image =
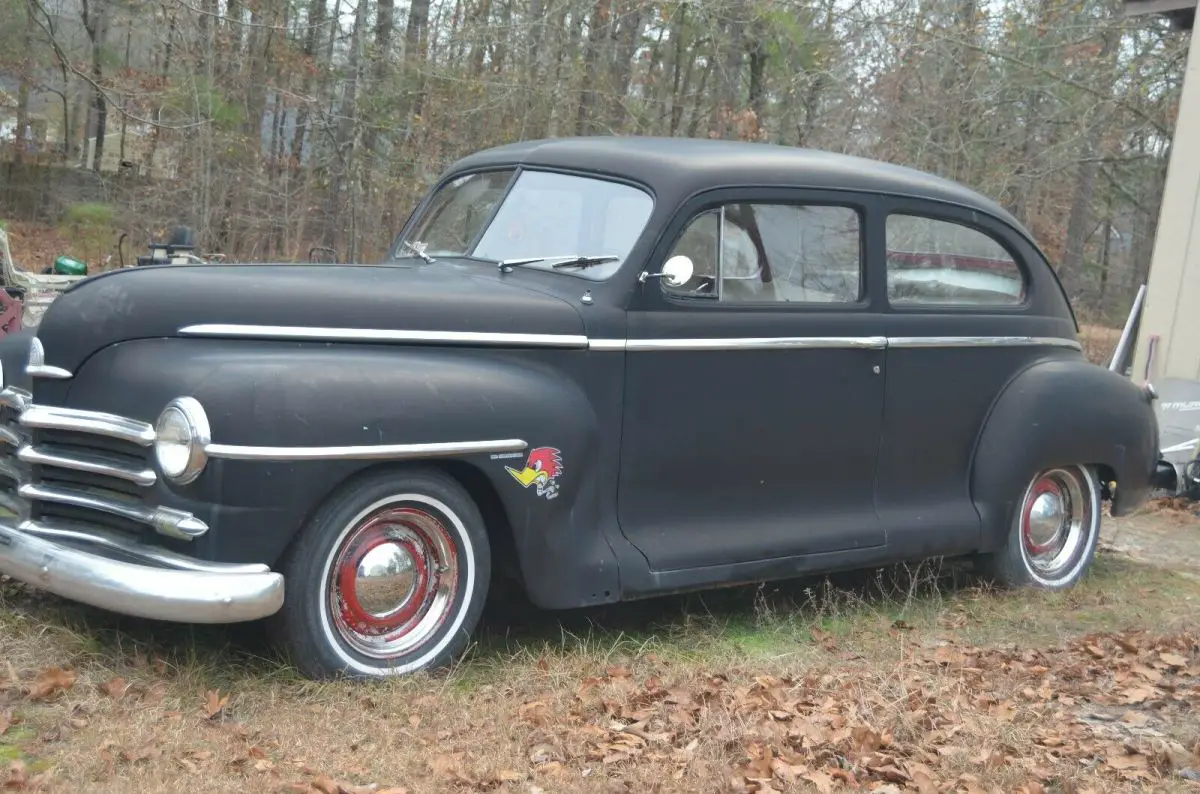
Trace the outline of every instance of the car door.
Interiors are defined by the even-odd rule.
[[[885,407],[877,480],[876,504],[889,530],[889,544],[900,557],[967,552],[977,548],[981,522],[970,489],[972,462],[979,434],[996,399],[1013,377],[1040,357],[1068,354],[1073,328],[1055,309],[1057,285],[1033,281],[1031,266],[1038,254],[1019,234],[980,213],[935,202],[904,198],[881,199],[877,218],[886,288],[882,330],[888,338]]]
[[[646,266],[655,274],[670,257],[688,256],[695,274],[680,286],[659,278],[645,279],[634,293],[627,320],[626,377],[618,491],[618,518],[623,533],[657,572],[877,547],[886,539],[874,506],[874,480],[882,413],[884,343],[866,289],[866,215],[863,203],[848,203],[845,194],[784,189],[718,191],[693,200],[676,217]]]

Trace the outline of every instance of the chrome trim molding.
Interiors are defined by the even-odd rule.
[[[19,447],[21,443],[21,439],[15,432],[4,426],[0,426],[0,444],[4,444],[13,447]]]
[[[160,534],[183,540],[191,540],[208,532],[208,525],[190,513],[172,508],[148,506],[136,501],[96,496],[93,492],[72,488],[26,483],[18,487],[18,495],[26,500],[48,502],[98,511],[148,525]]]
[[[69,371],[60,367],[45,365],[33,365],[31,364],[26,366],[25,373],[31,377],[37,378],[56,379],[70,379],[74,375]]]
[[[131,558],[135,561],[165,568],[218,573],[265,573],[270,571],[269,566],[259,563],[226,563],[206,561],[177,553],[165,548],[140,542],[116,532],[76,522],[51,522],[26,520],[19,524],[18,529],[25,533],[51,541],[90,546],[102,551],[114,552]]]
[[[617,350],[622,351],[626,349],[626,340],[622,339],[588,339],[588,346],[589,350],[607,351]]]
[[[378,342],[433,344],[480,345],[509,347],[587,348],[588,338],[582,335],[404,330],[366,329],[327,327],[266,326],[242,324],[199,324],[179,328],[181,336],[226,337],[284,340]]]
[[[946,348],[969,347],[1016,347],[1037,346],[1062,347],[1082,351],[1082,346],[1078,341],[1060,337],[998,336],[931,336],[927,337],[888,337],[888,346],[899,348]]]
[[[866,336],[862,337],[773,337],[751,338],[668,338],[646,339],[590,339],[588,345],[590,350],[609,351],[724,350],[807,349],[864,349],[881,350],[891,348],[935,348],[1039,346],[1062,347],[1082,351],[1082,345],[1074,340],[1057,337],[990,336],[962,337],[937,336],[921,337],[895,337]]]
[[[0,389],[0,406],[8,407],[20,412],[25,411],[32,403],[32,396],[29,392],[10,386]]]
[[[61,544],[26,531],[8,521],[0,521],[0,572],[61,597],[119,613],[146,618],[191,623],[228,623],[255,620],[277,612],[282,607],[284,596],[284,578],[280,573],[175,569],[119,561]]]
[[[664,339],[626,339],[623,348],[629,352],[639,351],[691,350],[800,349],[886,349],[886,337],[768,337],[764,338]]]
[[[51,451],[24,443],[17,451],[17,459],[30,464],[51,466],[113,477],[147,487],[156,484],[157,474],[150,468],[133,468],[118,458],[100,453],[64,452]]]
[[[151,424],[107,413],[74,409],[34,405],[29,405],[20,416],[19,423],[26,427],[72,431],[104,436],[149,447],[155,442],[155,431]]]
[[[207,446],[206,451],[209,457],[233,460],[267,460],[290,461],[339,459],[344,460],[401,460],[484,453],[520,452],[527,448],[527,442],[520,439],[439,443],[312,447],[279,447],[231,445],[214,443]]]
[[[916,337],[794,337],[618,339],[612,338],[590,339],[584,335],[370,329],[331,327],[269,326],[245,324],[198,324],[179,328],[181,336],[253,338],[257,339],[478,345],[516,347],[583,348],[600,351],[715,350],[817,348],[884,349],[891,347],[979,347],[1056,346],[1082,350],[1082,346],[1076,340],[1054,337],[989,336],[956,337],[944,336]]]

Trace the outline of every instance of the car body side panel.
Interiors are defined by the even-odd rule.
[[[1152,405],[1143,392],[1127,378],[1078,358],[1048,358],[1030,365],[1012,379],[1000,394],[989,415],[975,451],[971,481],[972,494],[983,523],[982,549],[991,550],[1002,544],[1023,491],[1036,471],[1056,465],[1093,464],[1111,467],[1118,485],[1112,513],[1123,515],[1139,507],[1149,495],[1151,478],[1157,464],[1158,431]]]
[[[158,339],[112,345],[93,356],[72,381],[69,403],[151,422],[169,399],[192,395],[206,407],[216,444],[295,447],[430,443],[523,438],[529,446],[518,453],[469,455],[459,460],[483,473],[504,507],[531,599],[542,606],[570,606],[614,599],[619,591],[615,558],[599,531],[601,470],[616,468],[601,455],[596,412],[578,377],[598,378],[597,367],[620,367],[619,356],[585,363],[587,351],[454,349],[409,346],[273,342],[241,340]],[[388,461],[362,460],[259,461],[212,459],[202,477],[186,487],[158,483],[156,500],[194,512],[212,528],[200,540],[175,548],[212,560],[273,563],[324,498],[349,477]],[[523,485],[507,468],[521,472],[531,451],[542,446],[557,449],[562,465],[556,496],[538,495],[536,484]]]

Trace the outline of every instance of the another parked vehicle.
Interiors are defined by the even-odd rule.
[[[22,361],[5,360],[1,397],[10,518],[0,529],[0,571],[63,596],[129,614],[177,621],[228,622],[261,619],[306,674],[375,677],[446,664],[465,648],[494,576],[512,575],[541,608],[571,608],[669,592],[963,554],[1001,584],[1063,589],[1077,582],[1093,561],[1104,499],[1119,516],[1142,504],[1156,480],[1159,457],[1153,391],[1083,359],[1069,302],[1035,240],[1001,207],[961,186],[904,168],[839,155],[756,144],[685,139],[583,138],[520,143],[478,153],[455,164],[414,211],[385,261],[371,265],[153,265],[97,275],[53,303]]]
[[[9,239],[5,231],[0,228],[0,279],[6,296],[0,302],[4,304],[0,312],[4,316],[0,321],[0,336],[16,331],[23,327],[31,328],[37,325],[51,303],[65,290],[75,283],[86,277],[86,273],[79,273],[74,269],[75,261],[64,257],[59,257],[63,265],[70,265],[70,269],[66,271],[57,263],[46,272],[36,273],[20,268],[13,259]]]

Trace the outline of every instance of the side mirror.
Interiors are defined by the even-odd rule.
[[[639,283],[643,283],[649,278],[663,278],[669,286],[680,286],[692,278],[694,271],[694,265],[691,259],[684,255],[677,255],[668,259],[664,264],[661,272],[653,274],[643,271],[639,277]]]

